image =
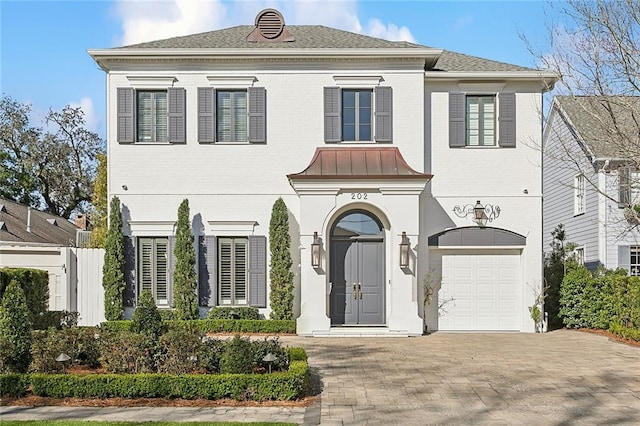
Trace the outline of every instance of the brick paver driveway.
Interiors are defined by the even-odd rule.
[[[322,424],[392,424],[401,425],[450,424],[517,424],[556,425],[583,424],[640,424],[640,349],[611,341],[601,336],[574,331],[561,330],[545,334],[440,334],[411,338],[285,338],[286,344],[300,344],[308,350],[311,367],[316,369],[322,383],[320,418]]]

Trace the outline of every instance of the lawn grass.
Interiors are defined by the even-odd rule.
[[[160,426],[243,426],[247,425],[260,426],[288,426],[295,425],[295,423],[259,422],[250,423],[236,422],[151,422],[123,422],[101,421],[79,421],[57,420],[50,420],[46,421],[40,420],[30,420],[26,421],[18,420],[2,420],[0,423],[4,426],[40,425],[45,426],[83,426],[87,425],[92,426],[127,426],[131,425]]]

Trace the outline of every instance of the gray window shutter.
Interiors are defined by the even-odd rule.
[[[630,246],[626,245],[621,245],[619,246],[618,247],[618,268],[622,268],[627,270],[628,273],[630,270]]]
[[[199,279],[199,290],[198,297],[200,306],[216,306],[217,285],[217,280],[216,269],[217,265],[216,236],[199,236],[199,271],[198,275]]]
[[[516,103],[515,93],[500,93],[498,98],[499,106],[499,139],[498,143],[500,147],[516,147],[516,108],[515,101]]]
[[[631,204],[631,169],[628,167],[622,167],[618,169],[618,208],[624,208]]]
[[[266,307],[266,236],[248,236],[249,250],[249,266],[248,270],[249,278],[249,305],[257,307]]]
[[[134,129],[135,125],[134,118],[134,90],[131,88],[117,88],[117,139],[119,143],[134,143]]]
[[[168,236],[168,246],[167,263],[168,261],[167,270],[167,297],[169,305],[173,307],[173,283],[176,260],[175,252],[175,246],[176,240],[175,236]]]
[[[248,139],[250,143],[266,143],[266,92],[264,87],[250,87],[248,90],[248,117],[249,121],[248,126]]]
[[[392,91],[392,87],[376,87],[374,91],[375,93],[375,142],[392,142],[392,126],[393,122],[392,117],[392,108],[393,104]]]
[[[449,93],[449,147],[465,147],[466,143],[466,98],[464,93]]]
[[[215,89],[210,87],[198,88],[198,139],[199,143],[211,143],[215,142]]]
[[[136,256],[135,237],[124,237],[125,273],[124,272],[125,284],[125,288],[123,296],[123,302],[125,307],[132,307],[136,306],[136,297],[137,293],[136,288]]]
[[[186,143],[186,97],[184,88],[169,88],[167,93],[168,101],[168,141],[172,143]]]
[[[339,87],[324,87],[324,126],[325,142],[333,143],[341,141],[341,91]]]

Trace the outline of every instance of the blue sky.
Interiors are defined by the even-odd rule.
[[[34,125],[43,125],[38,122],[49,108],[59,109],[68,104],[82,106],[87,114],[88,127],[105,138],[105,76],[87,53],[86,49],[115,47],[123,44],[217,29],[240,24],[253,24],[256,13],[267,6],[281,10],[287,24],[319,24],[391,39],[407,39],[421,44],[534,68],[536,61],[518,35],[523,34],[544,51],[546,40],[545,11],[549,12],[548,3],[541,1],[443,1],[303,0],[289,1],[265,0],[243,1],[219,0],[103,0],[65,1],[0,0],[0,93],[32,105]]]

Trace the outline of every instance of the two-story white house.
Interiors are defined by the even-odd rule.
[[[633,275],[640,275],[640,237],[638,212],[632,208],[640,202],[638,151],[640,136],[637,118],[640,111],[640,99],[635,97],[555,96],[544,133],[544,244],[546,252],[550,250],[551,232],[560,223],[564,225],[567,241],[577,245],[575,252],[577,260],[593,270],[600,266],[612,269],[620,267],[627,269]]]
[[[417,335],[425,329],[465,331],[484,330],[534,331],[528,311],[542,283],[541,120],[542,93],[556,81],[553,74],[410,43],[388,41],[326,27],[286,25],[280,12],[269,9],[259,12],[254,24],[117,48],[88,51],[107,75],[109,194],[121,198],[127,241],[128,282],[127,305],[133,307],[140,289],[151,289],[159,306],[171,306],[172,244],[178,204],[188,197],[198,249],[199,299],[203,311],[212,306],[256,306],[269,317],[269,224],[272,205],[281,196],[289,209],[298,334],[305,335]],[[435,290],[433,301],[424,308],[424,278]]]

